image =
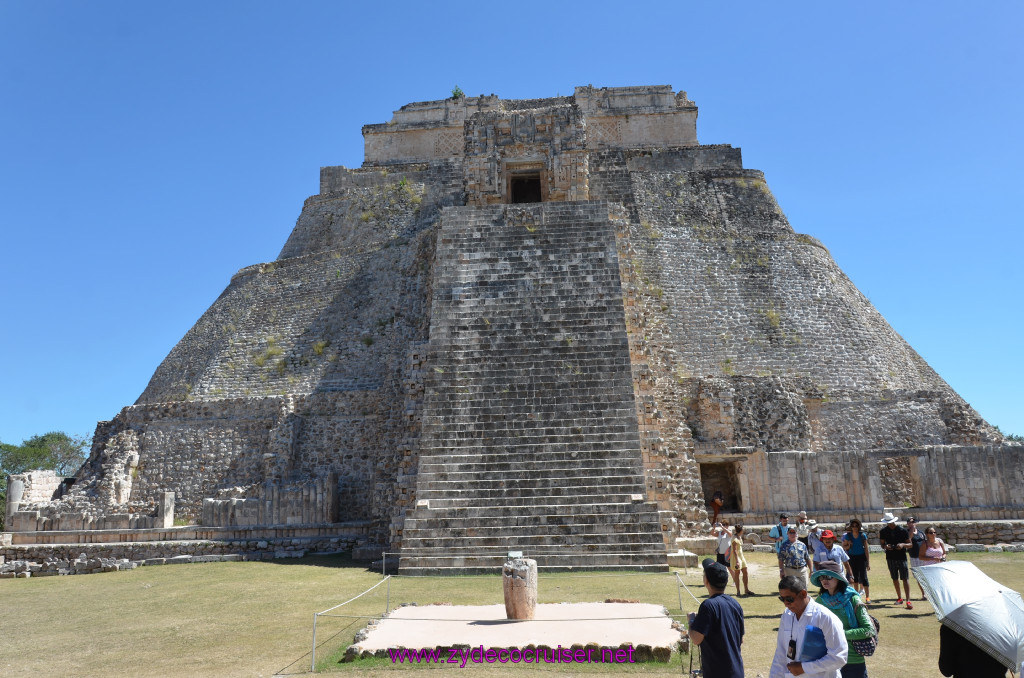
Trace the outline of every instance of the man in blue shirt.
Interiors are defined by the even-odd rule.
[[[777,555],[781,547],[787,539],[788,521],[789,517],[787,513],[781,513],[779,517],[780,522],[771,528],[768,536],[774,540],[775,553],[776,551]]]
[[[690,613],[688,635],[693,643],[700,647],[702,667],[705,678],[743,678],[744,672],[741,647],[744,630],[744,618],[741,606],[724,592],[729,580],[729,573],[726,567],[709,558],[703,561],[704,585],[711,596],[702,602],[696,614]]]

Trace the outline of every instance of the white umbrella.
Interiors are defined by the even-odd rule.
[[[1024,603],[1020,593],[1005,586],[987,576],[972,563],[965,561],[950,561],[912,568],[934,609],[938,619],[1012,670],[1021,673],[1024,662]]]

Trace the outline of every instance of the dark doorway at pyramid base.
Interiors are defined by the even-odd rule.
[[[722,492],[724,503],[720,510],[730,512],[741,510],[741,498],[738,485],[738,471],[736,462],[699,463],[702,488],[706,501],[710,501],[715,492]]]
[[[535,203],[542,202],[541,180],[539,172],[530,172],[526,173],[518,173],[510,177],[510,203]]]

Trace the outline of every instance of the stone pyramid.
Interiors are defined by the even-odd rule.
[[[92,456],[60,502],[40,509],[40,521],[73,505],[83,516],[153,512],[160,492],[175,491],[178,515],[209,525],[293,525],[364,521],[374,539],[400,553],[406,573],[491,569],[514,549],[539,559],[541,567],[663,569],[675,540],[705,529],[710,492],[723,491],[727,509],[746,521],[768,520],[779,509],[808,508],[824,519],[910,502],[952,518],[969,506],[1017,507],[1007,486],[977,481],[993,468],[1019,473],[1021,457],[1008,454],[1000,437],[892,329],[814,237],[794,232],[758,170],[743,169],[739,148],[697,144],[697,108],[683,92],[659,87],[577,88],[572,96],[531,100],[467,97],[403,105],[388,123],[364,126],[365,162],[361,168],[322,167],[320,192],[308,199],[277,261],[244,268],[161,364],[138,402],[97,427]],[[920,480],[953,474],[943,493]]]

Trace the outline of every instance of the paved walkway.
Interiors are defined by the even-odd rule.
[[[654,604],[632,603],[561,603],[563,604],[538,604],[534,621],[507,621],[504,605],[470,606],[411,606],[399,608],[380,621],[358,645],[365,650],[400,648],[416,649],[458,645],[489,648],[524,647],[528,645],[545,645],[552,648],[595,643],[603,647],[646,644],[652,647],[672,647],[680,638],[679,632],[671,628],[672,621],[664,607]]]

